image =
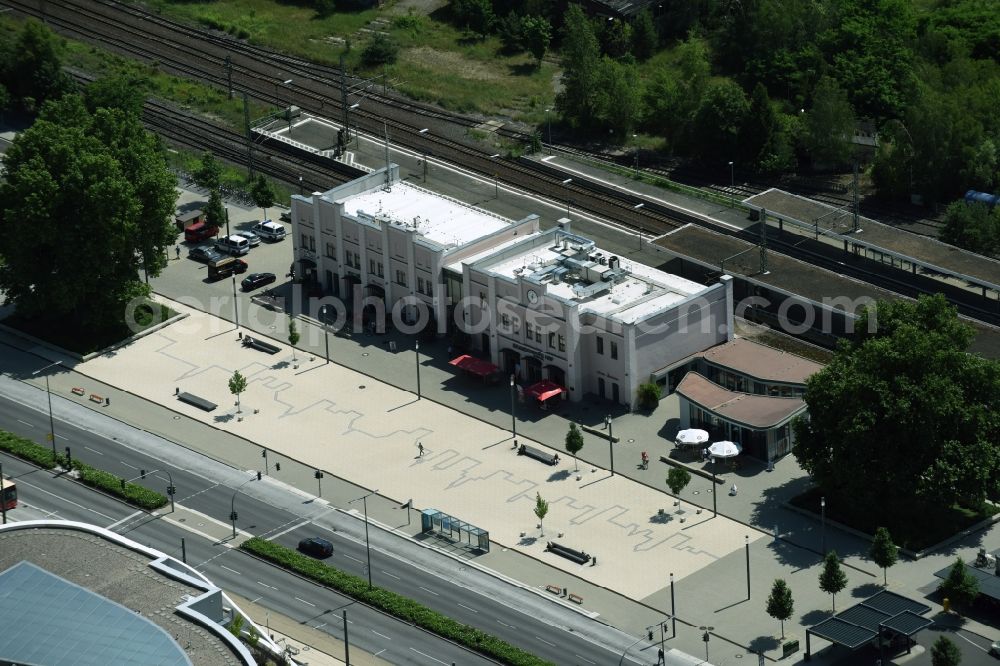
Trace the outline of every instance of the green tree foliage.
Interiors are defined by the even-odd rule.
[[[777,145],[781,129],[777,116],[772,107],[766,88],[759,81],[753,90],[745,120],[741,129],[740,144],[741,153],[739,157],[741,162],[751,164],[755,170],[765,170],[764,164],[773,164],[776,159]]]
[[[490,0],[451,0],[450,7],[455,20],[458,25],[469,30],[477,35],[484,36],[491,33],[496,21],[496,17]]]
[[[940,236],[942,241],[979,253],[994,256],[1000,255],[1000,206],[991,208],[981,202],[966,203],[963,199],[950,204],[945,213],[945,223]]]
[[[607,21],[602,23],[603,29],[599,35],[603,53],[611,58],[620,59],[631,54],[632,36],[632,26],[624,21],[616,19]]]
[[[594,96],[595,104],[593,121],[596,121],[599,127],[606,128],[611,139],[620,144],[627,142],[632,132],[639,123],[642,112],[642,85],[635,63],[617,61],[608,57],[603,57],[598,67],[597,83],[598,89]]]
[[[689,483],[691,479],[690,473],[684,467],[671,467],[665,482],[672,492],[680,500],[679,494]],[[678,502],[678,507],[681,505]]]
[[[965,605],[971,605],[979,593],[978,581],[968,572],[965,563],[958,557],[949,571],[947,578],[943,580],[939,587],[940,594],[954,602]]]
[[[646,61],[653,56],[659,46],[659,38],[651,15],[648,9],[643,9],[634,19],[632,23],[631,41],[631,54],[639,61]]]
[[[508,53],[514,53],[524,49],[524,41],[523,24],[524,18],[519,14],[511,12],[497,20],[496,25],[497,34],[501,42],[504,51]]]
[[[657,407],[662,396],[662,388],[655,382],[647,382],[640,385],[637,392],[637,401],[640,408],[651,411]]]
[[[544,519],[548,513],[549,509],[549,502],[543,499],[539,492],[536,492],[536,502],[533,510],[534,514],[538,519],[541,525],[541,536],[544,536]]]
[[[361,60],[364,65],[368,67],[387,65],[395,63],[398,57],[399,47],[392,38],[385,34],[377,31],[368,42],[361,54]]]
[[[781,626],[781,636],[784,640],[783,622],[789,619],[792,615],[794,611],[794,603],[791,591],[783,579],[776,579],[773,584],[771,592],[766,603],[766,611],[768,615],[775,619],[779,619]]]
[[[149,78],[137,71],[126,71],[116,75],[99,78],[88,85],[84,90],[84,97],[88,109],[92,112],[99,108],[117,108],[128,114],[141,115],[146,96],[150,88]]]
[[[710,66],[707,47],[703,40],[693,37],[676,47],[677,64],[674,70],[656,69],[645,89],[645,111],[644,126],[649,131],[663,136],[671,147],[678,148],[710,78]]]
[[[552,29],[547,19],[536,16],[528,16],[523,19],[521,27],[522,34],[521,39],[524,46],[535,58],[539,66],[551,42],[552,36]]]
[[[0,120],[2,120],[4,112],[11,107],[11,97],[9,91],[4,85],[0,84]]]
[[[883,569],[884,579],[884,584],[887,585],[887,569],[895,564],[898,560],[898,548],[893,542],[889,531],[884,527],[878,527],[875,533],[873,541],[869,551],[869,558],[878,566]]]
[[[958,647],[948,637],[941,635],[934,643],[931,648],[932,666],[960,666],[962,654]]]
[[[288,324],[288,340],[293,352],[293,362],[297,361],[296,352],[296,346],[300,339],[300,334],[298,331],[297,325],[294,319],[289,315]]]
[[[838,557],[835,551],[831,551],[825,555],[823,567],[819,579],[819,586],[822,592],[831,594],[831,598],[833,610],[835,611],[835,595],[843,590],[846,586],[848,581],[846,575],[843,571]]]
[[[264,219],[268,219],[266,210],[275,203],[276,195],[274,188],[268,179],[262,174],[258,174],[257,178],[254,182],[251,191],[251,196],[255,205],[264,210]]]
[[[0,221],[6,230],[0,239],[0,286],[22,316],[70,320],[98,331],[122,326],[125,303],[149,291],[138,279],[138,270],[144,267],[149,276],[155,276],[166,263],[166,250],[177,238],[172,223],[176,194],[161,143],[143,129],[137,118],[117,110],[101,109],[91,115],[78,95],[68,95],[45,106],[36,122],[16,139],[5,156],[6,179],[0,186]]]
[[[571,422],[565,438],[565,447],[567,451],[574,456],[574,466],[576,471],[578,471],[577,459],[577,455],[584,445],[584,441],[581,433],[576,423]]]
[[[804,398],[809,408],[809,419],[795,422],[797,460],[829,496],[851,499],[844,503],[862,507],[878,506],[893,534],[915,530],[927,511],[961,502],[967,507],[980,508],[988,493],[996,492],[1000,475],[1000,363],[966,353],[974,333],[972,328],[958,320],[955,310],[941,295],[920,298],[916,303],[903,301],[883,302],[860,318],[851,342],[842,345],[831,363],[808,380]]]
[[[202,155],[198,166],[192,177],[197,185],[209,190],[218,190],[221,185],[222,173],[222,166],[210,151],[205,151]]]
[[[209,199],[204,211],[207,224],[214,227],[221,228],[225,228],[228,233],[227,214],[218,188],[210,190]]]
[[[33,19],[24,23],[13,46],[5,55],[2,82],[8,90],[13,98],[21,101],[24,106],[31,109],[41,108],[44,102],[58,98],[73,89],[72,79],[62,70],[62,47],[57,36],[45,25]]]
[[[557,107],[568,124],[573,127],[589,127],[595,118],[596,102],[600,72],[600,47],[591,22],[579,5],[572,4],[565,13],[562,43],[562,56],[564,69],[562,79],[563,89],[557,97]]]
[[[237,411],[240,412],[240,395],[247,389],[247,378],[238,371],[235,371],[228,382],[228,386],[231,393],[236,396],[237,402]]]
[[[316,17],[322,19],[332,16],[336,11],[336,0],[313,0],[313,4],[316,11]]]
[[[816,86],[811,107],[806,115],[806,146],[814,163],[836,166],[850,162],[852,153],[851,139],[855,128],[854,114],[846,95],[834,79],[824,76]]]
[[[689,131],[688,144],[690,153],[697,159],[709,164],[724,164],[731,160],[737,160],[740,154],[739,137],[749,109],[745,94],[737,84],[730,80],[720,80],[709,84],[694,115]]]

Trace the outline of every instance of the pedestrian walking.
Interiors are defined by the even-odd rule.
[[[418,443],[418,457],[423,457],[424,453],[424,447],[422,443]]]
[[[665,664],[665,657],[663,648],[662,647],[658,649],[658,660],[657,664]]]

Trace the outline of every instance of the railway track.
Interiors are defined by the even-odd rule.
[[[112,0],[3,0],[9,6],[30,15],[40,16],[42,5],[47,21],[60,31],[146,61],[155,61],[161,69],[208,82],[225,90],[228,83],[224,63],[230,56],[233,88],[278,107],[291,103],[313,113],[329,116],[343,112],[339,85],[340,70],[275,53],[228,37],[182,24]],[[690,222],[725,233],[744,235],[607,188],[572,178],[535,163],[524,163],[486,154],[483,150],[462,141],[472,120],[455,121],[456,116],[410,104],[396,109],[396,100],[380,102],[366,93],[365,105],[351,112],[352,125],[379,136],[384,128],[391,129],[394,141],[418,152],[452,162],[490,178],[494,177],[540,196],[571,202],[576,209],[652,236],[665,233]],[[841,257],[827,257],[775,242],[772,249],[903,294],[913,295],[941,287],[920,288],[856,266],[847,266]],[[955,300],[971,317],[996,316],[983,311],[961,292]],[[294,85],[286,85],[291,75]]]

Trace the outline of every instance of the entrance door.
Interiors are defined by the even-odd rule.
[[[482,351],[484,356],[490,356],[490,337],[488,333],[483,333],[481,337]]]
[[[619,387],[617,383],[612,383],[611,388],[612,386],[612,398],[613,402],[618,403],[620,402],[619,393]]]
[[[605,398],[605,382],[604,378],[598,378],[598,390],[600,398]]]

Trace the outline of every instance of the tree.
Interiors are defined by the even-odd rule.
[[[831,77],[822,77],[814,90],[812,106],[806,115],[806,147],[815,164],[837,166],[849,161],[852,154],[852,139],[855,127],[854,113],[845,93]]]
[[[610,20],[602,24],[604,28],[601,34],[601,41],[604,53],[611,58],[618,60],[630,55],[630,51],[632,42],[632,28],[630,24],[621,20]]]
[[[288,341],[293,351],[293,362],[297,361],[295,344],[296,346],[300,339],[300,337],[295,320],[289,315],[288,336]]]
[[[161,144],[143,129],[137,118],[107,108],[90,115],[79,95],[69,95],[45,105],[35,123],[16,138],[5,156],[6,177],[0,185],[0,222],[6,231],[0,236],[0,288],[22,317],[87,329],[91,334],[122,332],[127,303],[148,293],[148,287],[139,280],[138,272],[143,266],[151,277],[157,275],[166,261],[166,251],[177,236],[171,225],[176,193]]]
[[[209,200],[204,212],[207,224],[214,227],[221,228],[226,227],[228,233],[227,216],[226,211],[220,194],[218,189],[211,189],[209,196]]]
[[[198,166],[192,176],[197,185],[211,191],[220,189],[222,178],[222,165],[218,162],[210,151],[205,151],[202,155]]]
[[[943,241],[981,254],[994,255],[1000,254],[1000,206],[989,208],[986,204],[979,202],[967,203],[960,199],[949,205],[945,213],[945,222],[939,238]]]
[[[642,85],[636,65],[632,62],[620,62],[605,56],[599,64],[597,81],[598,89],[594,97],[595,104],[593,120],[608,131],[613,139],[617,139],[619,143],[624,143],[637,125],[642,115]]]
[[[881,302],[861,315],[851,340],[842,344],[831,362],[808,380],[805,396],[810,418],[795,421],[796,459],[828,496],[844,498],[843,504],[861,507],[879,506],[883,523],[904,546],[908,537],[922,530],[928,513],[952,507],[957,502],[974,509],[981,507],[988,493],[996,493],[1000,474],[1000,425],[992,415],[1000,413],[1000,363],[967,353],[975,331],[958,319],[955,309],[941,295],[919,298],[916,303],[903,301]]]
[[[742,88],[731,80],[725,79],[708,85],[695,113],[689,129],[688,150],[699,159],[709,164],[722,164],[738,158],[740,131],[744,124],[748,108],[747,100]]]
[[[2,122],[4,116],[4,112],[11,106],[11,98],[8,89],[4,85],[0,84],[0,122]]]
[[[547,20],[541,17],[533,16],[529,16],[524,18],[521,24],[521,35],[522,43],[525,47],[535,58],[539,67],[552,39],[552,30],[551,26]]]
[[[387,35],[380,32],[376,32],[362,51],[361,56],[362,63],[366,66],[371,67],[382,65],[386,65],[395,63],[398,57],[399,46]]]
[[[336,0],[313,0],[313,4],[315,9],[317,18],[322,19],[332,16],[336,10]]]
[[[741,157],[743,161],[752,165],[755,170],[763,170],[763,165],[772,161],[774,157],[776,136],[780,130],[777,115],[773,109],[766,88],[759,82],[755,85],[750,99],[749,106],[741,131],[740,138]]]
[[[39,109],[47,101],[56,99],[73,90],[72,80],[62,69],[62,47],[56,35],[46,26],[35,20],[28,20],[23,25],[17,37],[16,43],[10,51],[3,74],[3,82],[14,99],[21,100],[24,106],[30,109]]]
[[[831,551],[825,555],[823,569],[819,578],[819,586],[822,591],[831,594],[833,609],[835,612],[835,595],[843,590],[847,584],[847,578],[841,567],[838,557],[835,551]]]
[[[228,383],[230,392],[237,397],[237,413],[241,413],[240,404],[240,394],[245,391],[247,387],[247,379],[239,371],[235,371]]]
[[[119,109],[126,113],[140,115],[150,86],[150,82],[147,76],[140,72],[131,69],[112,76],[107,76],[97,79],[89,84],[84,90],[84,96],[88,109],[93,112],[100,108],[114,108]]]
[[[662,388],[655,382],[647,382],[639,385],[637,392],[637,402],[640,408],[652,411],[657,407],[662,396]]]
[[[659,44],[659,39],[649,9],[643,9],[634,19],[632,25],[632,37],[631,54],[640,62],[648,60],[655,52]]]
[[[932,666],[959,666],[961,662],[961,652],[957,646],[948,638],[942,635],[936,640],[931,649]]]
[[[967,605],[971,604],[979,594],[979,588],[978,581],[968,572],[965,563],[958,557],[950,570],[947,577],[939,586],[939,590],[943,596],[956,603]]]
[[[276,197],[275,191],[269,180],[263,174],[259,174],[257,178],[254,182],[251,191],[251,196],[255,205],[264,209],[264,219],[267,219],[266,209],[274,204]]]
[[[781,636],[784,640],[783,622],[787,620],[792,616],[794,609],[794,604],[791,592],[786,583],[783,579],[776,579],[773,584],[770,595],[767,600],[766,611],[770,617],[780,620],[781,626]]]
[[[680,509],[680,492],[687,486],[691,479],[691,475],[685,468],[679,467],[673,467],[669,470],[666,482],[672,493],[678,498],[678,512]]]
[[[496,21],[496,17],[490,0],[451,0],[451,9],[458,24],[478,35],[485,36],[491,32]]]
[[[584,445],[584,441],[581,433],[575,422],[571,422],[565,438],[565,447],[567,451],[574,456],[574,462],[575,470],[578,471],[577,459],[577,455]]]
[[[523,36],[523,17],[519,14],[512,12],[497,21],[497,30],[498,36],[503,46],[503,50],[508,53],[516,52],[522,49],[524,45]]]
[[[884,577],[884,584],[887,585],[887,569],[895,564],[898,560],[898,548],[893,542],[889,531],[884,527],[878,527],[875,533],[873,541],[869,552],[869,556],[876,565],[883,569]]]
[[[597,92],[598,70],[600,63],[600,47],[590,20],[581,8],[575,4],[571,4],[565,13],[561,51],[564,68],[562,79],[563,89],[556,98],[557,105],[564,119],[573,127],[587,127],[594,121],[595,100]]]
[[[536,491],[536,501],[534,509],[534,514],[539,520],[541,527],[541,536],[544,537],[544,519],[549,510],[549,503],[541,497],[540,493]]]

